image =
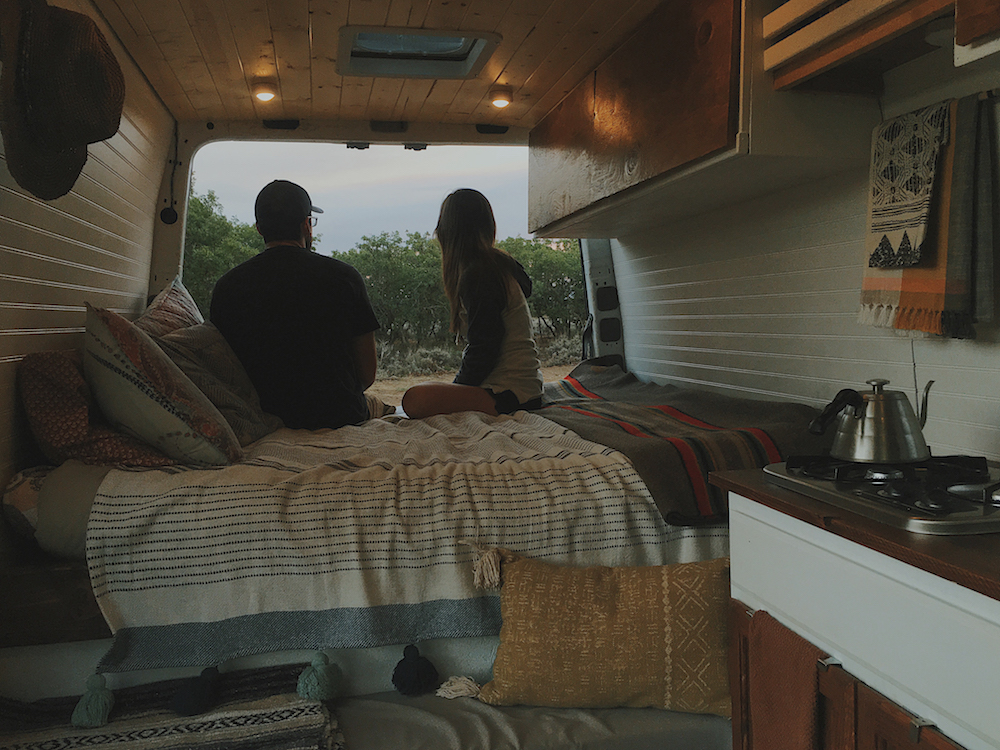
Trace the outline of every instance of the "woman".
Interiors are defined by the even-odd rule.
[[[467,343],[459,372],[452,383],[428,382],[411,387],[403,396],[402,408],[407,415],[414,418],[461,411],[477,411],[492,415],[511,413],[515,410],[537,408],[541,405],[542,377],[538,355],[532,333],[532,321],[526,300],[531,293],[531,281],[520,264],[506,253],[494,247],[496,227],[491,206],[485,196],[472,189],[459,189],[443,201],[435,233],[442,250],[442,277],[451,312],[451,331],[463,335]]]

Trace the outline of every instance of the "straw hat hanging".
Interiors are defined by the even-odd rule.
[[[71,190],[87,159],[87,145],[113,136],[118,130],[124,99],[124,79],[119,65],[102,33],[90,17],[66,9],[48,6],[44,0],[4,0],[0,5],[0,49],[3,65],[0,81],[0,121],[8,170],[20,186],[40,198],[50,200],[60,197]]]

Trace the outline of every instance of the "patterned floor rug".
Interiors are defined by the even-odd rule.
[[[294,691],[301,666],[269,668],[222,674],[219,682],[218,703],[208,711],[194,716],[181,716],[169,709],[173,697],[185,682],[176,680],[116,691],[115,707],[106,726],[94,729],[79,729],[69,725],[75,699],[55,699],[26,703],[0,698],[0,750],[73,750],[77,748],[146,748],[156,750],[344,750],[344,743],[335,718],[323,703],[300,698]]]

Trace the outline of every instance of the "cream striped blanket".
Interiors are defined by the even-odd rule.
[[[474,547],[502,547],[567,565],[659,565],[713,554],[697,544],[699,529],[677,529],[666,526],[645,485],[625,457],[534,414],[521,412],[500,419],[469,413],[419,420],[385,419],[336,430],[310,431],[280,430],[252,445],[241,464],[213,469],[164,469],[109,472],[93,504],[88,529],[87,555],[94,592],[115,637],[99,668],[106,671],[215,664],[239,656],[295,649],[352,648],[408,643],[434,638],[496,635],[500,625],[498,596],[473,587]]]

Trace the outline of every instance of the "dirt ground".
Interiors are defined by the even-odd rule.
[[[383,402],[393,405],[399,405],[403,393],[411,386],[421,382],[438,380],[450,383],[455,374],[450,372],[443,372],[436,375],[420,375],[402,378],[380,378],[366,391],[379,397]],[[547,382],[561,379],[574,368],[576,364],[568,364],[541,369],[545,380]]]

